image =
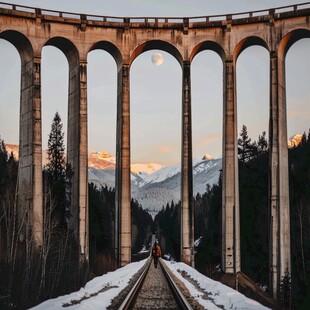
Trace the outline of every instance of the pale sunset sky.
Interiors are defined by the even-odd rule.
[[[131,162],[153,162],[165,164],[179,163],[181,152],[181,80],[182,74],[180,64],[170,55],[163,51],[153,50],[142,54],[132,63],[130,76],[131,124]],[[297,4],[303,1],[257,0],[186,0],[89,0],[16,0],[12,3],[62,11],[110,16],[187,17],[241,12]],[[210,51],[204,51],[196,56],[192,64],[193,158],[201,159],[206,152],[214,157],[220,157],[222,153],[222,108],[223,104],[222,63],[218,55]],[[113,58],[105,51],[92,51],[88,57],[88,138],[90,151],[106,151],[115,156],[116,126],[116,65]],[[243,124],[247,125],[250,137],[255,141],[264,130],[268,132],[269,106],[269,52],[262,47],[254,46],[244,50],[237,61],[238,132]],[[287,54],[286,66],[288,129],[288,137],[310,129],[310,39],[303,39],[294,44]],[[53,47],[44,47],[42,54],[42,109],[43,149],[47,148],[47,142],[52,120],[57,110],[61,115],[66,133],[67,115],[68,67],[66,58],[61,51]],[[18,144],[20,70],[20,60],[16,49],[6,41],[0,38],[0,136],[7,143]],[[164,58],[163,64],[157,66],[150,60],[154,52],[160,52]]]

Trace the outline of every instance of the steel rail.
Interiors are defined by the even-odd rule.
[[[134,303],[137,298],[144,281],[147,275],[150,266],[153,258],[149,257],[140,276],[135,284],[127,295],[119,308],[121,310],[125,310],[132,309]],[[172,278],[167,270],[166,264],[160,258],[159,262],[161,268],[171,290],[175,300],[179,308],[183,310],[191,310],[193,309],[177,285]]]
[[[147,274],[152,261],[151,255],[147,260],[146,264],[144,265],[142,273],[124,300],[119,308],[119,310],[124,310],[131,309],[131,307],[137,296],[142,286],[144,280]]]
[[[191,310],[193,309],[177,285],[172,278],[167,270],[168,267],[166,265],[162,260],[161,258],[159,261],[165,276],[171,289],[177,303],[179,307],[179,309],[186,310]]]

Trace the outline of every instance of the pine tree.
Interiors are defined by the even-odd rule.
[[[281,281],[280,286],[280,301],[282,308],[280,309],[291,309],[291,279],[290,274],[288,268],[287,268],[285,272],[285,274]]]
[[[4,141],[3,141],[0,136],[0,198],[4,191],[4,190],[6,182],[7,166],[7,162],[8,156]]]
[[[301,143],[303,145],[305,145],[307,141],[307,136],[305,131],[302,136]]]
[[[53,211],[52,213],[60,228],[64,228],[67,226],[69,205],[70,203],[67,189],[70,184],[72,175],[72,171],[70,166],[66,165],[65,152],[63,127],[59,113],[56,112],[52,123],[48,141],[48,162],[45,168],[45,182],[50,191],[52,199]]]
[[[258,142],[258,150],[259,154],[261,154],[267,151],[268,149],[268,143],[266,137],[266,131],[264,131],[263,130],[262,135],[259,135]]]
[[[63,180],[65,177],[65,171],[66,167],[65,162],[65,154],[64,137],[64,133],[62,132],[63,126],[60,116],[57,111],[52,122],[51,131],[49,135],[48,144],[48,164],[46,165],[46,169],[48,176],[51,180]]]
[[[251,137],[250,139],[248,136],[247,128],[244,124],[240,133],[240,137],[238,140],[238,151],[239,157],[242,163],[244,163],[248,161],[251,157],[252,151]]]

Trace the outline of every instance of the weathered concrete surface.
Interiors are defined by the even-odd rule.
[[[194,267],[194,221],[193,198],[192,155],[192,129],[191,106],[191,90],[190,67],[190,62],[184,62],[183,67],[183,82],[182,105],[182,149],[181,172],[182,177],[181,182],[181,260],[186,263]]]
[[[224,67],[224,103],[223,114],[224,118],[223,127],[223,184],[222,207],[222,268],[225,273],[235,273],[240,271],[240,239],[239,216],[238,164],[237,126],[236,86],[236,82],[235,63],[231,60],[226,60]]]
[[[21,56],[22,70],[20,127],[19,212],[21,220],[23,211],[33,209],[33,222],[38,248],[42,242],[42,177],[40,173],[42,158],[41,152],[40,79],[39,61],[44,46],[53,45],[62,50],[68,59],[69,67],[68,159],[74,171],[72,191],[72,225],[80,242],[81,254],[88,258],[87,163],[85,157],[87,153],[87,108],[86,97],[87,81],[84,73],[88,53],[94,49],[104,49],[113,56],[118,66],[118,86],[116,206],[115,240],[116,252],[122,265],[130,261],[131,244],[130,211],[130,133],[129,68],[134,59],[145,51],[152,49],[162,49],[176,58],[182,67],[184,63],[190,63],[197,54],[204,50],[213,50],[222,58],[224,70],[223,182],[223,270],[229,273],[240,271],[239,200],[237,150],[237,126],[235,78],[235,67],[238,56],[246,48],[253,45],[261,45],[271,53],[270,136],[270,183],[271,249],[272,280],[274,295],[287,267],[290,271],[290,248],[288,174],[286,109],[285,94],[285,56],[291,45],[301,38],[310,38],[310,9],[303,6],[293,6],[289,13],[270,9],[267,15],[255,16],[251,13],[246,13],[241,16],[226,15],[220,20],[207,17],[198,19],[192,18],[176,19],[154,18],[142,18],[134,21],[129,18],[95,18],[91,16],[60,13],[30,9],[24,11],[22,7],[0,8],[0,36],[14,44]],[[192,189],[190,172],[186,173],[191,161],[191,145],[189,116],[183,116],[183,151],[182,196],[184,236],[182,233],[182,249],[191,248],[192,220],[191,205]],[[186,108],[190,114],[190,85],[187,81],[182,88],[189,100]],[[191,264],[192,259],[187,249],[182,255],[183,260]]]
[[[87,263],[89,259],[89,222],[88,199],[88,136],[87,131],[88,127],[87,122],[87,67],[86,60],[80,62],[80,86],[79,84],[80,92],[80,135],[79,146],[78,144],[79,152],[79,216],[80,220],[79,225],[79,235],[81,259],[82,263],[86,262]]]
[[[117,168],[116,177],[116,195],[115,236],[116,253],[121,267],[131,262],[131,194],[130,171],[130,82],[129,65],[123,65],[118,72],[118,97],[117,120],[117,160],[116,164]]]
[[[270,210],[270,255],[269,262],[271,270],[270,271],[270,282],[272,285],[273,294],[277,295],[277,286],[279,275],[278,265],[279,249],[279,229],[278,225],[279,217],[279,197],[278,193],[279,175],[279,166],[278,161],[279,157],[278,138],[278,91],[277,93],[278,85],[278,68],[277,57],[274,52],[270,58],[270,81],[271,85],[270,92],[270,101],[271,106],[270,111],[269,140],[270,156],[269,154],[270,176],[269,188]]]

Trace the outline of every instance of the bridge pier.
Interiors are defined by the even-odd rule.
[[[18,185],[17,194],[18,220],[19,230],[22,226],[20,241],[31,240],[33,236],[35,250],[37,251],[43,246],[43,216],[42,201],[43,197],[42,176],[42,153],[41,130],[41,61],[40,57],[34,58],[33,51],[22,42],[20,51],[21,59],[21,93],[20,112],[19,157]]]
[[[194,267],[194,221],[193,198],[192,155],[192,135],[191,102],[191,90],[190,67],[190,63],[184,60],[183,67],[182,114],[182,149],[181,172],[181,261],[193,267]]]
[[[236,93],[236,84],[235,61],[229,59],[224,62],[224,72],[223,76],[224,80],[224,103],[223,114],[224,118],[223,127],[223,179],[222,214],[222,270],[226,273],[230,273],[231,274],[240,271],[240,231],[239,208],[239,194],[238,171],[238,156],[237,133],[237,116]]]
[[[270,215],[270,283],[274,298],[277,298],[281,281],[287,272],[291,274],[290,232],[289,188],[288,163],[287,130],[286,101],[285,76],[285,53],[277,55],[276,52],[271,52],[270,61],[270,105],[269,146],[270,179],[269,183]]]
[[[88,226],[88,174],[87,170],[88,166],[87,141],[87,96],[86,92],[87,86],[87,81],[86,76],[87,68],[86,61],[80,62],[78,57],[72,52],[67,55],[69,66],[69,90],[68,115],[67,160],[68,164],[70,164],[73,171],[71,193],[70,223],[69,224],[74,233],[76,242],[79,247],[80,263],[83,264],[88,261],[89,257]]]
[[[117,112],[116,165],[116,193],[115,226],[115,249],[116,259],[120,266],[123,266],[131,262],[131,205],[130,154],[130,71],[128,63],[119,67],[118,72],[117,108]]]
[[[80,219],[79,226],[80,256],[81,262],[88,265],[89,259],[89,229],[88,186],[88,137],[87,114],[87,63],[85,59],[84,61],[80,61],[80,129],[80,142],[79,149],[80,147],[79,164],[79,221]]]

